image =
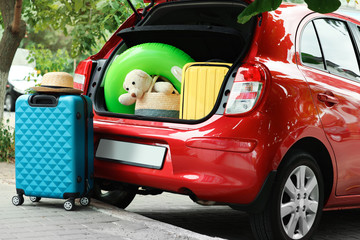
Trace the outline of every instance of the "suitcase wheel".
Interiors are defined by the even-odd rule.
[[[72,199],[65,201],[64,205],[64,209],[67,211],[69,211],[73,210],[75,203],[76,202]]]
[[[80,198],[80,204],[83,206],[88,206],[90,203],[90,198],[88,197],[84,197]]]
[[[41,199],[41,197],[36,197],[32,196],[29,198],[31,202],[39,202]]]
[[[12,201],[12,203],[16,206],[22,205],[24,202],[24,197],[21,195],[15,195],[17,196],[13,196]]]

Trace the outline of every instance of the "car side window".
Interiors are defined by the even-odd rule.
[[[315,27],[319,37],[325,60],[326,64],[326,69],[331,73],[345,77],[351,79],[359,81],[360,74],[359,67],[356,55],[352,41],[347,27],[345,22],[339,20],[331,19],[316,19],[314,21]]]
[[[301,41],[300,45],[301,49],[300,48],[302,62],[304,65],[316,68],[323,70],[325,70],[323,59],[320,48],[317,36],[312,22],[309,22],[304,29],[302,33]]]

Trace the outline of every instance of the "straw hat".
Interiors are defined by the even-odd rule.
[[[34,87],[30,88],[38,92],[48,92],[65,93],[78,94],[82,93],[82,91],[73,87],[73,76],[65,72],[50,72],[43,75],[42,81],[39,87]]]

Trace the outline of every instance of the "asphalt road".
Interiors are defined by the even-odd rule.
[[[232,240],[255,240],[252,236],[247,214],[243,212],[237,211],[225,206],[217,206],[209,207],[199,206],[186,197],[168,193],[156,196],[137,196],[133,202],[126,210],[166,223],[205,235],[211,237],[215,237]],[[355,209],[353,210],[345,210],[324,212],[318,229],[312,239],[315,240],[354,240],[360,239],[360,210]]]
[[[136,196],[134,200],[126,210],[166,223],[176,226],[211,237],[216,237],[225,239],[248,240],[253,240],[252,234],[248,220],[248,216],[246,213],[234,210],[226,206],[202,206],[195,203],[186,196],[168,193],[162,193],[164,194],[153,196]]]

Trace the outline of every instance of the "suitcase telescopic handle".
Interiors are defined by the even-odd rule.
[[[30,106],[39,107],[56,107],[58,102],[56,97],[52,95],[32,95],[29,99],[29,104]]]

